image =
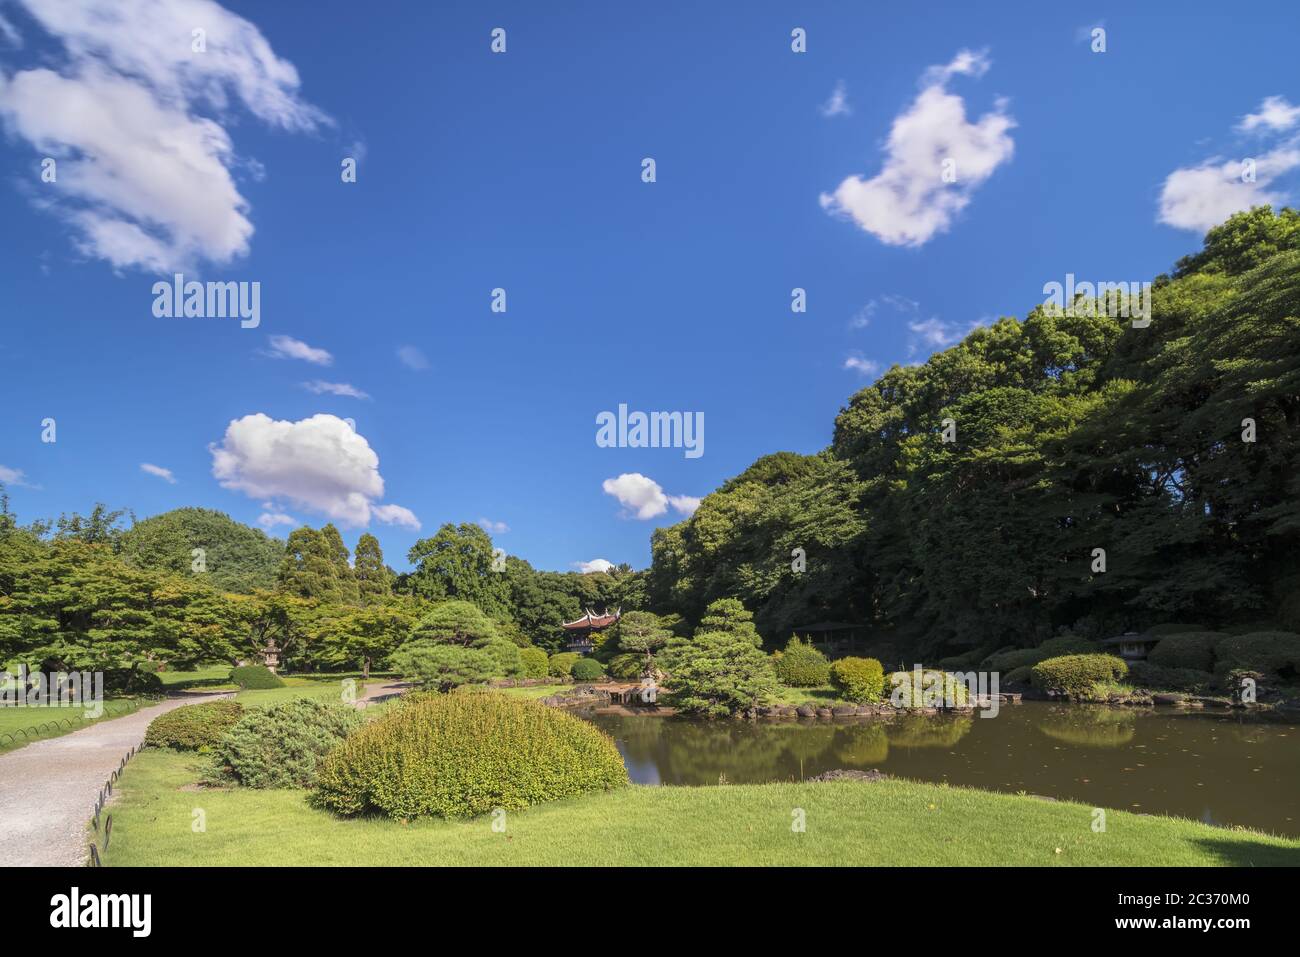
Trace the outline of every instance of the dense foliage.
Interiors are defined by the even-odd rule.
[[[520,650],[520,656],[525,678],[541,678],[546,677],[548,670],[548,655],[542,650],[535,647],[528,647]]]
[[[1207,234],[1203,250],[1153,282],[1151,323],[1142,329],[1081,299],[1068,311],[1033,308],[1024,319],[1002,318],[919,365],[896,366],[852,397],[837,418],[832,446],[818,455],[770,454],[705,498],[690,520],[655,532],[648,589],[652,607],[699,620],[716,598],[737,598],[752,610],[769,642],[823,620],[866,623],[908,657],[1012,645],[1031,648],[1064,628],[1083,638],[1102,638],[1168,621],[1203,621],[1202,631],[1242,621],[1269,621],[1300,630],[1300,214],[1259,208],[1233,217]],[[945,418],[954,425],[955,441],[943,442]]]
[[[446,695],[403,704],[355,733],[327,758],[318,778],[315,799],[324,807],[346,816],[374,810],[401,820],[430,816],[462,819],[502,809],[509,811],[565,797],[615,788],[628,783],[625,767],[613,742],[593,725],[556,709],[494,693]]]
[[[722,631],[700,634],[691,639],[676,639],[668,644],[660,660],[670,676],[670,702],[682,712],[718,717],[750,712],[771,700],[776,688],[776,679],[771,660],[743,631]]]
[[[320,761],[350,733],[364,723],[359,711],[342,703],[321,701],[311,698],[296,698],[265,708],[250,708],[221,739],[213,752],[216,778],[254,788],[305,788],[314,785]]]
[[[571,675],[576,681],[587,682],[596,681],[603,677],[604,670],[600,662],[592,658],[584,657],[575,662],[571,669]]]
[[[231,681],[242,689],[270,689],[284,687],[284,681],[266,666],[253,664],[233,668],[231,672]]]
[[[817,687],[825,685],[829,679],[831,666],[825,655],[809,643],[803,642],[797,636],[791,638],[784,650],[774,657],[774,667],[778,680],[784,685],[794,687]]]
[[[852,702],[867,702],[879,700],[885,687],[885,680],[882,663],[873,658],[847,657],[836,660],[829,668],[829,677],[832,684],[841,697]]]
[[[1035,688],[1053,694],[1057,694],[1072,698],[1089,698],[1098,685],[1124,678],[1128,673],[1127,663],[1115,656],[1100,654],[1063,655],[1048,659],[1034,666],[1031,672],[1031,680]]]
[[[244,710],[238,702],[230,699],[214,701],[180,707],[155,717],[148,727],[145,737],[145,746],[187,751],[206,751],[216,746],[224,735],[240,720]]]

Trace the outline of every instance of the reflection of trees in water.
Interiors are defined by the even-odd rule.
[[[884,728],[877,722],[853,725],[836,729],[834,753],[838,766],[856,768],[883,763],[887,758],[889,747],[889,739]]]
[[[769,726],[775,738],[782,742],[782,746],[796,763],[810,764],[830,750],[834,742],[836,729],[828,723],[820,721],[814,724],[801,722],[776,724]]]
[[[721,776],[731,783],[761,782],[793,777],[794,771],[783,772],[781,757],[788,743],[785,737],[772,733],[772,726],[730,721],[696,721],[685,719],[667,719],[659,763],[663,780],[670,783],[691,784],[717,784]]]
[[[956,745],[973,728],[973,719],[965,716],[944,716],[908,715],[888,724],[886,733],[890,744],[905,748],[949,748]]]
[[[1104,707],[1096,708],[1074,706],[1056,710],[1038,724],[1038,729],[1044,734],[1056,740],[1081,747],[1114,748],[1129,744],[1136,735],[1136,714],[1130,711]]]

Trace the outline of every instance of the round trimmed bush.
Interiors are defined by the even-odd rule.
[[[575,652],[561,652],[550,656],[548,664],[548,672],[550,676],[559,677],[569,677],[573,665],[581,656]]]
[[[891,706],[903,708],[942,707],[967,704],[970,690],[952,674],[935,670],[923,670],[918,682],[916,671],[903,671],[891,673],[886,684],[887,695]]]
[[[1034,687],[1043,691],[1074,697],[1087,697],[1098,683],[1117,680],[1128,675],[1127,663],[1115,656],[1102,654],[1080,654],[1062,656],[1048,659],[1034,666],[1031,673],[1031,679]]]
[[[1215,646],[1227,636],[1218,632],[1195,631],[1168,634],[1160,639],[1148,655],[1147,660],[1153,665],[1164,668],[1185,669],[1208,672],[1212,670]]]
[[[785,685],[793,687],[817,687],[825,685],[829,680],[830,664],[824,654],[809,643],[805,643],[796,636],[791,638],[783,652],[774,657],[774,665],[778,681]]]
[[[594,681],[603,677],[604,671],[600,663],[593,658],[584,657],[579,659],[571,666],[571,676],[578,681]]]
[[[1031,681],[1032,666],[1021,666],[1001,675],[1001,679],[1004,683],[1011,684],[1027,684]]]
[[[520,648],[520,656],[525,678],[542,678],[547,676],[548,670],[548,656],[542,649],[534,647]]]
[[[224,734],[240,720],[244,710],[239,703],[230,698],[198,704],[183,706],[158,716],[150,723],[145,736],[145,745],[184,751],[205,751],[219,744]]]
[[[627,785],[627,774],[614,742],[594,725],[556,709],[499,694],[468,694],[448,696],[401,705],[356,732],[329,755],[321,768],[313,801],[344,816],[376,811],[401,820],[430,816],[463,819],[499,809],[514,810],[556,799]]]
[[[847,657],[833,662],[829,667],[829,675],[830,681],[840,695],[849,701],[862,702],[874,701],[880,698],[884,689],[884,678],[883,667],[879,661],[873,658]]]
[[[1001,649],[982,661],[984,669],[989,671],[1006,672],[1023,667],[1030,667],[1050,658],[1070,654],[1092,653],[1097,651],[1098,647],[1094,642],[1072,635],[1064,635],[1051,638],[1034,648]]]
[[[313,786],[321,760],[349,734],[365,723],[359,711],[344,704],[308,698],[294,698],[268,708],[251,708],[227,733],[214,751],[216,776],[224,780],[233,780],[250,788],[303,788]]]
[[[243,690],[260,690],[284,687],[284,682],[266,666],[257,664],[234,667],[229,678]]]

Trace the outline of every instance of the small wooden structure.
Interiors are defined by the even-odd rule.
[[[626,705],[654,705],[657,701],[660,690],[656,682],[650,679],[644,679],[639,682],[610,682],[591,686],[594,691],[607,694],[611,702]]]
[[[1159,641],[1159,637],[1144,635],[1134,632],[1128,632],[1120,636],[1104,639],[1101,644],[1108,647],[1117,647],[1121,658],[1128,660],[1145,660],[1151,648]]]
[[[582,617],[572,622],[562,623],[561,627],[570,633],[565,650],[586,655],[592,652],[594,645],[593,636],[618,621],[621,616],[621,606],[611,614],[606,611],[598,615],[587,608]]]

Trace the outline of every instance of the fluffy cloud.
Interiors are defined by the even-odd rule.
[[[18,487],[37,488],[29,483],[23,470],[0,465],[0,483]]]
[[[573,563],[573,567],[585,574],[594,572],[603,573],[615,567],[613,563],[603,558],[598,558],[593,560],[585,562],[577,562]]]
[[[847,370],[852,370],[862,375],[867,376],[874,375],[879,372],[880,366],[878,362],[864,358],[860,356],[850,356],[845,359],[843,368]]]
[[[315,394],[330,394],[343,397],[350,397],[360,399],[369,399],[370,395],[348,383],[338,383],[321,380],[314,380],[302,383],[303,387]]]
[[[270,350],[265,354],[273,358],[302,360],[314,364],[327,366],[333,364],[333,356],[326,350],[313,347],[300,340],[284,335],[270,336]]]
[[[1221,223],[1235,213],[1260,205],[1284,206],[1291,197],[1286,191],[1271,188],[1278,178],[1300,167],[1300,135],[1279,136],[1300,124],[1300,107],[1293,106],[1282,96],[1270,96],[1263,99],[1258,112],[1245,115],[1235,127],[1240,132],[1248,132],[1264,138],[1265,152],[1239,160],[1211,157],[1196,165],[1178,168],[1168,175],[1161,190],[1157,221],[1182,229],[1203,232]]]
[[[399,361],[408,368],[417,371],[422,371],[429,368],[429,361],[420,349],[411,345],[405,345],[396,350]]]
[[[502,521],[496,521],[486,518],[481,517],[477,522],[483,529],[491,534],[502,534],[508,532],[510,529],[507,523]]]
[[[260,499],[282,500],[350,526],[367,526],[371,520],[417,528],[420,523],[411,511],[400,506],[378,504],[384,493],[384,482],[378,470],[378,457],[365,440],[342,419],[322,413],[296,422],[276,420],[259,413],[231,421],[221,442],[208,446],[213,458],[213,474],[223,487]]]
[[[263,512],[257,519],[258,523],[271,532],[277,526],[292,526],[296,524],[296,520],[289,515],[281,512],[273,511],[269,512]]]
[[[974,123],[967,121],[964,99],[948,91],[947,84],[955,75],[981,77],[990,65],[985,53],[962,50],[950,63],[926,70],[921,91],[907,109],[895,118],[885,148],[881,172],[869,179],[854,175],[844,179],[834,192],[819,197],[824,210],[845,217],[886,244],[917,247],[949,228],[954,217],[969,204],[974,191],[1014,154],[1014,144],[1008,132],[1016,125],[1002,100]],[[946,159],[955,163],[955,182],[944,182],[942,176]]]
[[[653,518],[666,513],[670,505],[680,513],[689,515],[699,506],[700,499],[689,496],[668,496],[657,482],[639,473],[623,473],[616,478],[606,479],[602,484],[603,491],[617,499],[627,512],[642,520]]]
[[[169,483],[176,484],[176,480],[173,474],[169,469],[148,463],[141,463],[140,468],[143,472],[163,479]]]
[[[63,44],[53,64],[0,77],[0,120],[37,150],[58,160],[58,203],[51,206],[77,229],[79,249],[118,268],[133,267],[162,272],[191,267],[203,259],[222,264],[247,253],[253,227],[230,171],[242,164],[220,119],[230,112],[232,96],[266,124],[293,131],[311,131],[329,120],[298,97],[299,78],[293,65],[277,57],[256,26],[209,0],[17,0],[46,32]],[[206,51],[193,52],[193,30],[205,30]]]

